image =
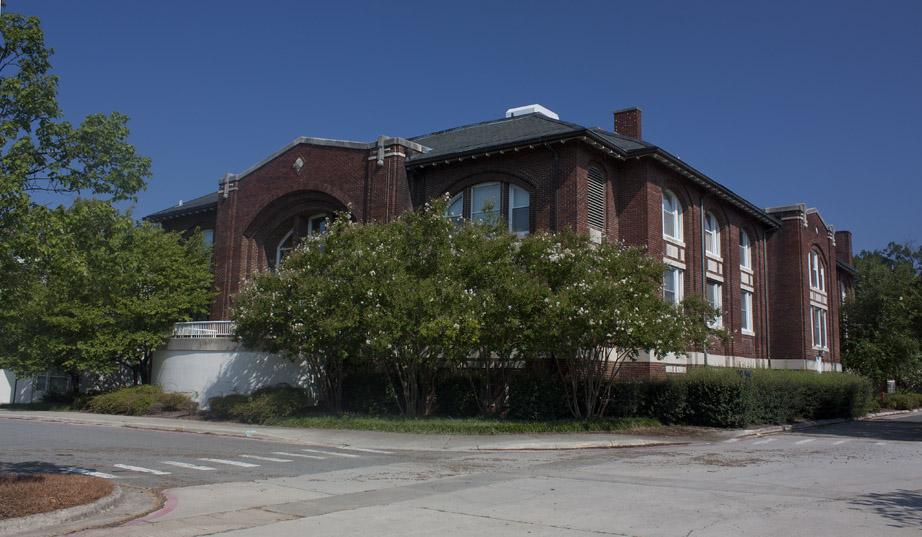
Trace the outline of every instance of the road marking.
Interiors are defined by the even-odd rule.
[[[307,458],[309,459],[324,460],[327,458],[325,457],[310,455],[285,452],[273,452],[273,454],[292,457]]]
[[[174,461],[162,461],[162,465],[163,464],[184,468],[203,471],[210,471],[215,470],[215,468],[187,463],[180,462]]]
[[[269,457],[260,456],[244,454],[239,456],[242,458],[246,458],[265,461],[272,462],[292,462],[292,459],[285,459]]]
[[[724,443],[733,443],[739,441],[739,439],[737,438],[731,438],[729,439],[724,441]]]
[[[172,473],[141,467],[122,464],[114,464],[113,466],[117,468],[133,471],[145,473],[150,473],[156,475],[169,475]]]
[[[356,458],[360,457],[359,455],[346,453],[342,453],[330,451],[326,451],[313,449],[302,449],[302,451],[313,453],[317,453],[323,455],[329,455],[348,458]]]
[[[67,473],[71,473],[90,476],[97,477],[105,479],[115,479],[116,476],[107,473],[95,471],[77,467],[66,467],[62,469]]]
[[[389,455],[394,453],[390,451],[379,450],[367,448],[345,447],[341,447],[337,449],[351,451],[364,452],[369,453],[380,454],[384,454]]]
[[[875,442],[874,445],[881,446],[886,445],[886,442]]]
[[[795,442],[795,445],[799,445],[809,443],[815,441],[815,439],[811,438],[807,438],[809,439],[806,439]]]
[[[840,445],[845,443],[849,441],[849,439],[843,439],[845,440],[840,440],[833,443],[833,445]]]
[[[764,444],[775,441],[777,439],[773,438],[769,438],[767,439],[761,440],[754,442],[753,441],[753,445],[759,445]]]
[[[220,464],[242,467],[247,468],[257,467],[260,465],[250,463],[228,460],[223,459],[203,458],[198,459],[200,460]]]

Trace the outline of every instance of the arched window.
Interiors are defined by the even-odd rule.
[[[445,212],[445,217],[458,224],[465,218],[475,221],[482,221],[492,224],[497,222],[501,215],[505,215],[506,221],[509,231],[519,236],[527,235],[530,231],[531,224],[530,213],[530,192],[516,185],[497,182],[488,182],[474,185],[451,198]],[[465,195],[470,197],[469,207],[465,208]],[[508,185],[507,196],[503,197],[503,188]]]
[[[826,288],[826,279],[825,266],[819,252],[815,249],[812,249],[809,255],[810,284],[811,288],[818,291],[825,292]]]
[[[296,247],[301,237],[296,231],[299,226],[296,225],[283,236],[276,249],[275,262],[275,268],[278,268],[284,260]],[[328,215],[323,214],[310,217],[307,221],[306,231],[308,236],[321,234],[326,231],[328,219]]]
[[[523,236],[528,234],[530,230],[530,193],[524,189],[514,185],[510,185],[509,194],[509,214],[508,219],[510,231],[519,236]]]
[[[281,240],[276,250],[276,258],[275,267],[279,267],[281,263],[291,252],[295,246],[295,240],[294,229],[291,229]]]
[[[741,229],[739,233],[740,262],[740,266],[744,268],[751,269],[752,265],[751,250],[751,246],[748,234],[743,230]]]
[[[720,257],[720,234],[718,222],[716,218],[712,213],[708,212],[705,216],[704,228],[705,236],[705,245],[707,253],[713,256]]]
[[[682,209],[675,195],[667,190],[663,190],[662,204],[663,234],[665,238],[682,241]]]
[[[459,224],[463,218],[464,194],[462,191],[451,199],[446,210],[446,217],[455,224]]]

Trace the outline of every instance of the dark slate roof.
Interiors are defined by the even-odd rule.
[[[538,113],[523,115],[453,128],[416,137],[409,139],[432,150],[409,158],[411,163],[435,160],[450,155],[457,155],[494,148],[563,137],[590,134],[600,138],[624,154],[634,151],[653,147],[646,143],[622,136],[600,129],[589,129],[577,124],[553,119]]]
[[[587,128],[577,124],[554,119],[537,113],[484,122],[431,133],[409,139],[431,149],[427,152],[415,155],[407,160],[407,166],[420,165],[510,147],[574,137],[584,137],[607,147],[623,157],[650,155],[667,165],[684,173],[702,185],[716,192],[718,196],[738,206],[773,227],[781,225],[778,220],[753,204],[656,145],[598,128]]]
[[[180,205],[177,205],[151,214],[144,217],[145,220],[149,220],[155,222],[159,222],[165,220],[199,212],[214,210],[216,208],[220,193],[215,192],[184,202]]]

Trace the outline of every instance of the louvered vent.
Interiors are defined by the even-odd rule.
[[[606,207],[605,178],[601,171],[593,166],[588,169],[588,227],[603,233],[605,229]]]

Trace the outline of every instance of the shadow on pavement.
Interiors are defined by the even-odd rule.
[[[891,526],[895,527],[922,528],[922,492],[909,490],[897,490],[889,493],[873,493],[860,496],[850,501],[852,505],[870,508],[882,517],[891,521]]]
[[[922,442],[922,421],[915,419],[894,419],[878,420],[856,421],[811,428],[802,432],[812,435],[831,435],[882,440],[903,441],[917,441]]]
[[[74,468],[70,466],[59,465],[51,463],[38,461],[30,461],[14,463],[0,461],[0,474],[23,474],[46,473],[74,473]]]

